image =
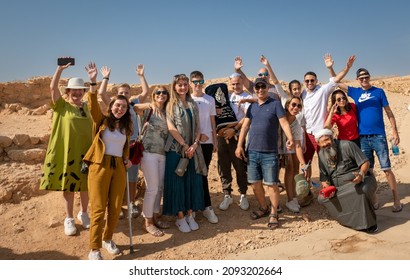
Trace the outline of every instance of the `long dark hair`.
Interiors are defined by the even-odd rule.
[[[125,135],[132,135],[133,131],[133,127],[131,117],[128,99],[125,96],[121,95],[115,95],[112,99],[109,105],[107,117],[107,124],[110,131],[114,131],[116,128],[116,122],[119,121],[119,129],[122,134],[125,130]],[[111,110],[113,105],[114,104],[116,100],[125,100],[127,105],[127,110],[125,114],[118,120],[113,114]]]
[[[331,96],[331,100],[332,106],[336,103],[336,95],[338,94],[342,94],[346,98],[346,102],[345,109],[348,113],[352,108],[352,107],[345,92],[343,90],[339,89],[338,89],[334,91],[333,92]],[[336,112],[336,114],[341,114],[341,111],[339,107],[337,107]]]

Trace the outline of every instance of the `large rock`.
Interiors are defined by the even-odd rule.
[[[10,138],[6,136],[1,136],[0,134],[0,147],[4,148],[10,146],[13,142],[14,141]]]
[[[9,150],[8,152],[8,156],[11,160],[19,162],[36,163],[41,162],[45,159],[46,150],[41,148],[33,148],[35,149],[21,150]]]
[[[26,142],[29,142],[30,140],[30,136],[26,134],[16,134],[13,139],[13,142],[18,146],[22,146],[26,144]]]

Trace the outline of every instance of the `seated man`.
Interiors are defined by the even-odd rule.
[[[369,161],[357,145],[350,141],[341,140],[336,142],[333,139],[332,131],[328,129],[321,129],[315,136],[317,142],[320,147],[319,158],[320,180],[322,183],[322,187],[333,186],[337,189],[335,196],[328,198],[324,198],[319,195],[318,201],[327,208],[331,216],[342,225],[357,230],[364,230],[369,233],[373,233],[377,231],[376,215],[372,203],[372,198],[377,187],[377,183],[374,175],[368,175]]]

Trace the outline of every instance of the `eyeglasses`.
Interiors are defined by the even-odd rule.
[[[298,107],[300,110],[302,108],[302,104],[298,103],[292,103],[290,104],[292,108]]]
[[[338,102],[345,101],[348,99],[345,97],[340,97],[335,100]]]
[[[161,90],[163,91],[159,90],[154,93],[157,95],[162,95],[160,94],[167,95],[168,95],[168,91],[166,90]]]
[[[263,72],[265,73],[258,73],[258,76],[261,77],[268,77],[269,75],[269,73],[267,72]]]
[[[200,80],[192,80],[192,82],[194,85],[201,84],[201,85],[204,84],[204,80],[202,79]]]
[[[265,84],[257,84],[259,85],[255,85],[255,90],[264,89],[266,89],[267,88]]]
[[[361,81],[366,80],[370,78],[369,76],[365,77],[363,77],[357,78]]]
[[[310,83],[314,83],[315,81],[315,79],[308,79],[304,81],[306,82],[304,83],[308,83],[306,84]]]
[[[86,113],[85,112],[83,107],[79,107],[80,112],[82,117],[87,117]]]

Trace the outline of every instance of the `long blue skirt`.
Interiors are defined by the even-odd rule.
[[[181,157],[178,153],[171,151],[166,153],[166,161],[165,176],[163,200],[163,214],[165,215],[176,216],[181,211],[185,213],[188,210],[198,211],[204,209],[204,197],[202,176],[196,173],[194,159],[190,159],[187,170],[183,176],[178,176],[175,172],[175,170]]]

